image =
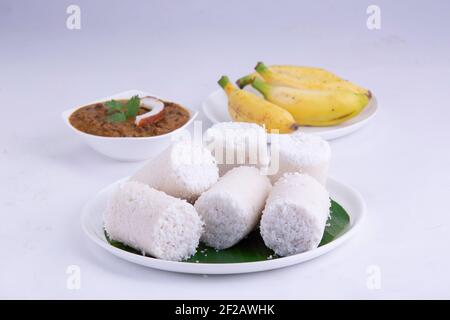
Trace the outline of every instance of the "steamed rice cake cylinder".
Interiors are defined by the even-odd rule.
[[[228,171],[217,183],[199,197],[194,206],[197,211],[205,223],[205,229],[201,239],[206,245],[218,249],[225,249],[231,247],[237,243],[250,233],[259,222],[262,210],[264,206],[266,198],[271,188],[271,184],[267,176],[261,175],[258,169],[251,167],[241,166]]]
[[[270,161],[267,148],[267,134],[264,128],[254,123],[238,122],[223,122],[214,125],[205,132],[205,139],[215,158],[219,168],[220,177],[233,168],[241,166],[254,166],[258,168],[265,167]]]
[[[118,241],[154,257],[166,260],[180,261],[186,259],[195,254],[203,228],[203,223],[193,206],[186,201],[172,197],[162,192],[151,188],[147,185],[137,182],[129,181],[120,185],[110,198],[104,216],[104,227],[110,239]]]
[[[318,181],[306,174],[294,173],[290,173],[285,175],[276,182],[271,191],[268,198],[261,218],[260,231],[265,244],[278,255],[282,256],[286,256],[299,253],[313,249],[317,247],[322,239],[326,224],[329,215],[330,201],[328,192]]]
[[[286,173],[297,172],[308,174],[324,185],[326,184],[331,154],[329,143],[317,135],[307,134],[296,132],[292,134],[280,136],[278,141],[279,145],[278,150],[277,157],[272,154],[272,161],[278,161],[278,169],[277,173],[271,176],[272,183],[274,183],[282,176]]]
[[[158,156],[150,161],[129,179],[147,184],[151,187],[164,192],[172,196],[187,200],[191,202],[195,201],[201,193],[205,191],[217,181],[219,177],[218,170],[215,160],[210,151],[200,143],[193,143],[182,141],[173,144]]]

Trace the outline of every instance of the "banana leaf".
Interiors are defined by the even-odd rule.
[[[183,262],[190,263],[236,263],[262,261],[279,258],[272,250],[266,247],[260,234],[259,230],[255,230],[233,247],[223,250],[219,250],[200,244],[195,255]],[[341,235],[348,227],[350,223],[350,217],[342,206],[333,200],[331,200],[330,215],[321,241],[319,247],[331,242]],[[129,252],[141,255],[142,253],[120,242],[110,239],[105,230],[105,235],[108,242],[113,246]]]

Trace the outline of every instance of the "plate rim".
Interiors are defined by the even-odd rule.
[[[169,261],[140,255],[117,248],[108,243],[105,239],[101,239],[95,234],[89,230],[88,222],[91,215],[90,207],[97,201],[100,196],[130,177],[125,177],[109,184],[96,193],[82,208],[81,221],[81,227],[86,236],[92,241],[99,246],[115,256],[124,260],[149,268],[172,272],[195,274],[240,274],[272,270],[294,265],[311,260],[324,254],[341,245],[357,233],[365,219],[367,208],[366,204],[361,194],[352,187],[336,179],[329,177],[327,183],[335,184],[338,188],[342,188],[351,193],[360,209],[357,214],[349,212],[350,220],[350,227],[341,235],[331,242],[312,250],[290,256],[269,260],[249,262],[227,263],[204,263]]]
[[[310,133],[318,135],[327,140],[331,140],[339,138],[352,133],[366,125],[370,121],[375,117],[379,110],[377,98],[373,92],[371,92],[372,95],[368,105],[371,110],[367,117],[347,126],[343,127],[334,126],[320,127],[324,130],[320,132]],[[208,120],[215,124],[229,121],[224,119],[221,121],[211,113],[208,101],[212,99],[212,97],[222,93],[223,95],[223,89],[217,89],[209,94],[202,102],[201,107],[202,111]],[[304,126],[300,126],[300,131],[302,127],[303,128],[309,128]],[[354,118],[357,119],[358,115]]]

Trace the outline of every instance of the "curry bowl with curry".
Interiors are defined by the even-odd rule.
[[[170,145],[175,133],[189,125],[198,114],[177,103],[164,100],[140,91],[133,90],[120,94],[64,112],[63,117],[68,126],[84,138],[89,145],[98,152],[118,160],[135,161],[145,160],[154,156]]]
[[[72,126],[81,131],[93,135],[109,137],[145,137],[156,136],[168,133],[181,127],[188,122],[190,115],[189,111],[176,103],[164,101],[150,96],[142,97],[136,95],[127,100],[112,100],[104,102],[100,102],[85,106],[78,109],[72,113],[69,119]]]

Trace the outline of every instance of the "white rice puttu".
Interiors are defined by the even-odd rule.
[[[279,179],[273,187],[266,202],[266,205],[263,212],[260,225],[260,231],[265,244],[278,255],[285,256],[296,254],[316,248],[322,239],[329,213],[329,209],[331,204],[327,190],[316,180],[309,175],[297,173],[289,173]]]
[[[151,160],[132,176],[129,180],[145,183],[151,187],[164,192],[169,195],[193,202],[205,191],[213,185],[219,179],[218,169],[215,159],[209,150],[200,143],[192,143],[184,141],[180,141],[173,144],[158,156]]]
[[[331,150],[328,142],[323,139],[319,136],[310,134],[305,134],[298,131],[289,135],[281,135],[278,140],[279,146],[277,153],[272,152],[272,161],[278,161],[278,172],[270,177],[273,184],[282,176],[286,173],[293,172],[297,172],[309,174],[322,184],[326,185],[331,154]],[[271,167],[275,166],[272,162]]]
[[[216,159],[219,169],[220,177],[233,168],[241,166],[254,166],[259,168],[267,166],[270,161],[267,148],[267,134],[264,128],[254,123],[238,122],[223,122],[214,125],[205,132],[204,138],[209,148]]]
[[[250,233],[259,223],[262,210],[271,187],[270,181],[268,177],[260,174],[259,170],[254,167],[241,166],[228,171],[217,183],[199,197],[194,206],[205,223],[205,229],[201,239],[205,244],[216,249],[225,249],[231,247],[237,243]]]
[[[110,198],[104,216],[104,227],[110,239],[119,241],[142,252],[157,258],[166,260],[179,261],[186,259],[195,254],[203,229],[203,223],[193,206],[186,201],[172,197],[162,192],[151,188],[147,185],[137,182],[129,181],[120,185]]]

